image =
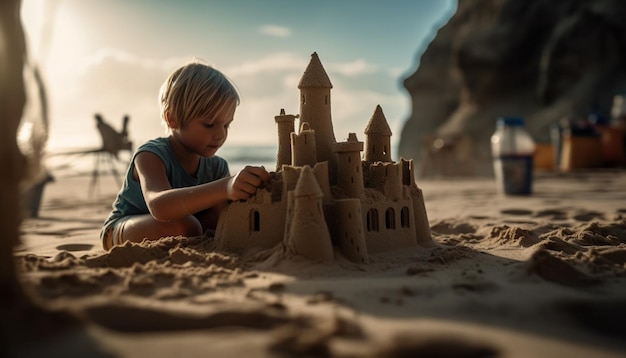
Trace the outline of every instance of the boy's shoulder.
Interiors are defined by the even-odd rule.
[[[147,141],[138,147],[138,151],[141,150],[148,148],[156,148],[154,147],[160,148],[167,147],[168,145],[168,141],[166,137],[159,137]]]
[[[136,153],[137,154],[144,151],[153,152],[156,154],[160,154],[167,155],[170,151],[167,137],[160,137],[153,139],[149,140],[142,144],[137,148]]]
[[[135,156],[142,152],[150,152],[155,154],[165,161],[170,161],[173,157],[173,153],[169,147],[168,140],[166,137],[161,137],[152,139],[145,142],[138,147],[134,155]]]

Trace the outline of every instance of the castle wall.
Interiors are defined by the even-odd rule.
[[[364,234],[367,250],[369,254],[387,251],[399,248],[417,247],[415,216],[412,215],[413,207],[413,202],[409,199],[403,199],[398,201],[378,201],[374,203],[362,203],[362,217],[364,225]]]
[[[420,246],[428,247],[434,245],[434,242],[432,238],[423,195],[422,190],[415,185],[407,188],[412,202],[415,227],[415,234],[417,242]]]
[[[400,164],[402,168],[402,185],[409,186],[415,186],[417,185],[415,181],[414,163],[413,160],[408,160],[408,161],[403,158],[400,158]]]
[[[288,166],[284,166],[282,171],[283,193],[283,200],[287,199],[286,194],[295,189],[300,175],[300,167]]]
[[[287,243],[291,229],[293,221],[294,212],[295,208],[295,194],[293,190],[292,190],[287,193],[286,197],[286,201],[285,224],[283,232],[283,242]],[[287,246],[289,250],[289,246],[287,245]]]
[[[402,167],[402,182],[404,186],[405,196],[410,196],[412,203],[414,220],[416,224],[415,226],[417,243],[422,246],[430,246],[434,245],[432,238],[423,195],[422,190],[417,185],[415,178],[415,170],[414,161],[401,158],[399,163]]]
[[[239,252],[249,248],[264,248],[268,249],[273,247],[282,241],[284,235],[284,231],[286,216],[286,202],[276,202],[272,203],[271,200],[259,200],[255,201],[237,201],[231,203],[221,212],[216,233],[216,237],[220,239],[220,248],[230,251]]]
[[[394,163],[386,163],[378,162],[370,166],[370,178],[369,187],[378,190],[392,200],[399,200],[402,196],[402,165]]]

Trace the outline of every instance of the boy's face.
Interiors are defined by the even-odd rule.
[[[236,107],[235,100],[228,102],[215,113],[206,117],[195,118],[190,121],[182,128],[172,128],[172,136],[189,151],[204,157],[210,157],[214,155],[224,143],[227,137],[229,126],[233,120]]]

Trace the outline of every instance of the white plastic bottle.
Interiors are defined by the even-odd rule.
[[[535,148],[534,140],[526,130],[524,124],[524,119],[520,117],[502,117],[497,120],[496,126],[496,130],[491,138],[492,153],[494,166],[494,171],[499,191],[507,195],[528,195],[532,193],[533,165],[533,159]]]

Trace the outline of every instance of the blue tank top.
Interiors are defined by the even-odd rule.
[[[188,174],[184,169],[177,159],[168,142],[168,138],[162,137],[151,140],[140,146],[134,154],[128,169],[126,173],[124,182],[112,206],[112,210],[105,222],[102,231],[103,232],[113,223],[120,218],[131,215],[145,214],[149,213],[147,206],[142,193],[140,183],[133,177],[133,173],[135,166],[134,161],[138,153],[145,152],[151,152],[158,156],[164,163],[167,177],[172,188],[189,187],[213,181],[229,176],[229,169],[226,160],[218,156],[208,157],[201,157],[197,173],[195,177]]]

